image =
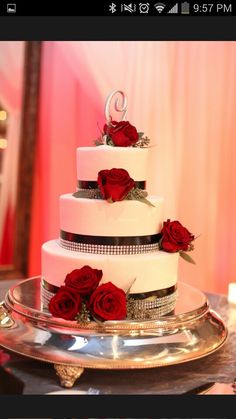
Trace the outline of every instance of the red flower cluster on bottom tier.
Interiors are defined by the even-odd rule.
[[[80,269],[76,269],[66,276],[65,281],[65,285],[61,286],[56,294],[52,298],[49,303],[49,312],[55,317],[59,317],[68,320],[76,320],[81,321],[85,319],[90,320],[92,318],[100,320],[122,320],[126,318],[126,295],[124,291],[116,286],[111,281],[101,285],[98,285],[102,278],[103,274],[102,270],[94,269],[86,265]]]

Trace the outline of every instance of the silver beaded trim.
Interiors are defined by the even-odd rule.
[[[168,296],[157,298],[153,301],[146,300],[133,300],[133,304],[135,305],[135,312],[137,313],[134,318],[129,318],[135,320],[152,320],[156,319],[173,311],[175,307],[178,295],[177,290]],[[55,293],[48,291],[42,283],[41,286],[41,302],[43,310],[48,311],[48,306],[49,302]],[[132,298],[132,295],[129,296]]]
[[[80,252],[85,253],[104,254],[113,255],[126,255],[148,253],[158,251],[160,246],[156,243],[145,245],[124,245],[120,246],[108,245],[100,245],[79,243],[68,241],[60,238],[59,242],[60,246],[68,250]]]
[[[41,286],[41,301],[42,309],[44,310],[48,310],[48,306],[51,299],[51,298],[56,294],[52,292],[47,290],[44,286],[42,281]]]
[[[161,308],[164,306],[170,305],[176,302],[177,298],[177,290],[173,292],[173,293],[163,297],[158,297],[154,300],[142,299],[133,300],[133,302],[138,310],[150,310],[158,308],[162,309]],[[132,298],[132,294],[130,294],[130,298]]]
[[[170,303],[167,304],[162,306],[155,309],[148,309],[139,311],[133,318],[128,318],[131,320],[154,320],[173,311],[175,308],[176,303],[176,299]]]

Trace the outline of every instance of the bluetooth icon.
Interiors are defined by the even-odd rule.
[[[116,4],[112,3],[109,5],[109,10],[111,13],[115,13],[117,8]]]

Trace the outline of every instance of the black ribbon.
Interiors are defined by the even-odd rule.
[[[147,245],[154,244],[158,243],[161,238],[162,234],[160,233],[152,235],[140,236],[100,236],[84,235],[76,234],[68,232],[61,230],[60,235],[61,239],[76,243],[96,245],[104,245],[121,246],[125,246],[132,245],[130,246],[141,245]]]
[[[168,288],[148,292],[144,293],[139,293],[133,294],[131,293],[129,294],[130,298],[135,299],[146,299],[150,297],[154,296],[158,298],[166,297],[166,296],[170,295],[176,291],[177,287],[177,285],[175,285]]]
[[[81,189],[97,189],[98,187],[97,181],[92,181],[78,180],[78,188]],[[146,181],[136,181],[135,184],[137,188],[144,190],[146,189]]]
[[[137,293],[133,294],[131,293],[130,292],[129,297],[133,299],[138,300],[146,299],[150,297],[155,296],[158,298],[166,297],[166,296],[170,295],[176,291],[177,287],[177,285],[176,285],[163,289],[157,290],[144,293]],[[59,287],[56,286],[49,283],[44,279],[42,279],[42,286],[47,290],[50,292],[55,293],[58,291]]]

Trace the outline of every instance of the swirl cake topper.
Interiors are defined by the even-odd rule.
[[[122,102],[120,106],[120,97],[117,97],[114,104],[114,107],[117,112],[122,112],[121,121],[122,121],[126,118],[127,110],[127,97],[123,91],[119,90],[113,90],[109,95],[106,100],[105,105],[105,117],[108,124],[110,123],[112,118],[111,113],[111,104],[114,97],[114,96],[119,95],[121,96]]]

